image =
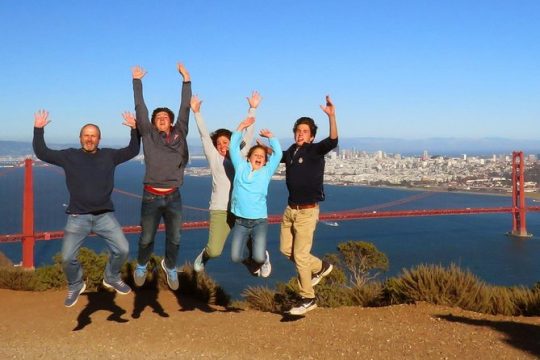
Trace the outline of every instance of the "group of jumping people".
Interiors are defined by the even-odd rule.
[[[302,116],[293,125],[294,143],[284,151],[269,129],[261,129],[258,134],[268,141],[258,140],[252,147],[256,111],[261,101],[261,95],[255,91],[247,99],[249,106],[247,117],[232,131],[223,128],[210,133],[207,129],[201,113],[202,100],[192,94],[190,74],[182,64],[177,64],[177,69],[182,77],[181,102],[176,123],[173,111],[165,107],[156,108],[150,116],[144,100],[142,80],[147,73],[141,66],[132,67],[135,114],[123,112],[124,124],[132,129],[129,146],[121,149],[99,148],[101,133],[97,124],[87,124],[82,127],[79,136],[81,147],[58,150],[48,148],[44,139],[44,128],[49,122],[47,110],[40,110],[35,113],[33,147],[39,160],[63,167],[70,198],[66,211],[68,217],[62,244],[62,263],[68,284],[68,292],[64,304],[67,308],[75,305],[80,295],[86,289],[81,266],[77,258],[82,242],[92,232],[105,239],[110,253],[102,282],[104,286],[124,295],[131,292],[130,286],[123,281],[120,272],[121,266],[128,260],[129,244],[115,216],[111,196],[114,186],[114,172],[116,166],[133,158],[139,153],[142,138],[145,166],[141,212],[141,233],[138,243],[137,261],[133,273],[133,283],[141,287],[145,282],[158,227],[162,219],[165,227],[165,253],[160,265],[172,290],[178,289],[177,259],[180,245],[182,218],[182,200],[180,189],[183,183],[184,171],[189,159],[187,138],[190,109],[194,114],[204,151],[211,171],[212,189],[210,200],[208,241],[193,263],[195,272],[203,272],[210,259],[221,256],[227,237],[231,236],[231,257],[233,262],[244,264],[253,276],[268,277],[272,270],[267,244],[268,215],[266,201],[270,180],[280,163],[285,163],[288,204],[283,215],[280,231],[280,252],[294,263],[298,274],[299,299],[288,311],[291,315],[302,315],[317,307],[314,286],[332,271],[333,265],[310,254],[319,214],[319,204],[325,197],[323,186],[325,155],[337,146],[338,138],[335,109],[329,95],[321,108],[329,119],[329,136],[318,143],[314,141],[318,127],[312,118]]]

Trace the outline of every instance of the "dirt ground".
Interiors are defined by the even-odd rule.
[[[396,359],[530,359],[540,358],[540,317],[515,317],[493,316],[426,304],[404,305],[381,308],[346,307],[337,309],[316,309],[303,318],[287,319],[279,314],[265,313],[249,310],[214,308],[183,298],[178,298],[169,291],[155,292],[144,290],[122,296],[107,292],[84,293],[73,308],[63,307],[65,291],[29,292],[0,290],[0,359],[143,359],[166,358],[189,359]]]

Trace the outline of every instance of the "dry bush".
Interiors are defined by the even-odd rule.
[[[425,301],[434,304],[450,306],[456,306],[464,309],[481,312],[490,312],[491,308],[489,292],[486,285],[474,275],[468,271],[464,271],[454,264],[451,264],[448,268],[434,265],[421,265],[409,270],[404,270],[400,277],[391,279],[385,283],[386,288],[385,290],[390,303],[406,303],[418,301]]]
[[[523,287],[490,287],[489,291],[491,299],[492,308],[490,312],[493,314],[512,315],[516,316],[520,315],[535,316],[540,315],[540,291]]]
[[[6,256],[5,255],[4,253],[0,251],[0,268],[7,267],[12,267],[13,265],[12,261]]]
[[[370,307],[376,307],[385,305],[384,298],[384,285],[380,282],[372,282],[359,287],[354,287],[350,289],[350,296],[354,306]]]
[[[258,286],[256,287],[249,287],[243,291],[242,295],[250,308],[253,309],[266,312],[279,312],[280,307],[275,300],[275,292],[267,287]]]
[[[13,267],[9,268],[7,267],[5,268],[0,268],[0,288],[16,290],[30,291],[34,290],[35,286],[35,276],[34,271],[30,270],[26,270],[22,268],[18,267]]]

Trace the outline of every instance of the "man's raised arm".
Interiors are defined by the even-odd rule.
[[[326,113],[329,119],[329,137],[332,139],[336,139],[338,138],[338,134],[336,118],[335,113],[335,107],[329,96],[327,94],[326,99],[326,105],[324,106],[322,105],[320,106],[324,113]]]
[[[148,109],[144,101],[143,94],[142,82],[142,78],[146,75],[146,70],[140,66],[136,65],[130,70],[132,71],[134,99],[135,104],[136,120],[138,124],[139,132],[143,135],[147,133],[151,130],[151,126],[149,116]]]

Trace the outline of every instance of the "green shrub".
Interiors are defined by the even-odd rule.
[[[356,286],[360,287],[365,284],[374,279],[380,274],[380,271],[387,271],[389,264],[387,256],[376,248],[374,244],[361,241],[349,241],[345,243],[338,244],[339,255],[337,257],[338,263],[347,272],[350,277],[350,282]]]

